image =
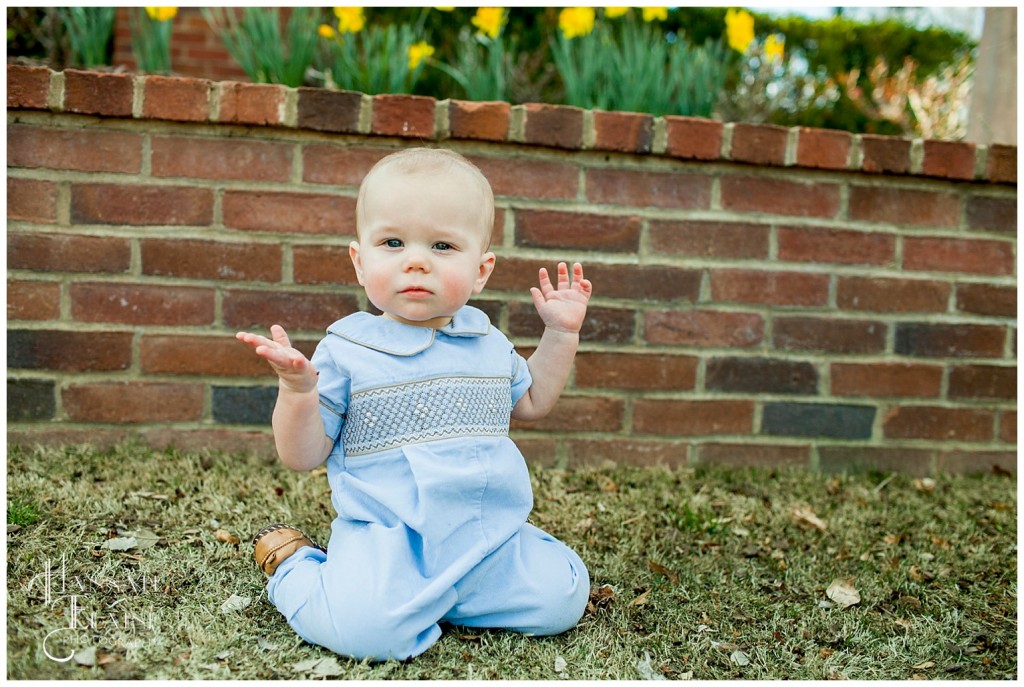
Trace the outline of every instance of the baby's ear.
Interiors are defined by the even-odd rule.
[[[360,247],[357,241],[352,241],[349,245],[349,255],[355,269],[357,280],[360,285],[364,285],[363,278],[363,273],[361,261],[361,257],[359,251]]]
[[[494,268],[496,260],[496,255],[492,252],[485,252],[481,258],[478,277],[474,289],[474,293],[478,294],[482,291]]]

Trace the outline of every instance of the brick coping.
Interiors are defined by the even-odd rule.
[[[45,67],[7,65],[7,106],[9,110],[39,110],[120,118],[275,127],[331,133],[413,138],[429,141],[456,139],[546,147],[570,151],[594,151],[656,156],[683,160],[722,161],[755,165],[936,178],[959,181],[1017,184],[1017,147],[894,137],[814,128],[726,122],[702,118],[588,110],[564,105],[446,100],[414,95],[369,95],[357,92],[277,85],[67,69],[59,73]]]

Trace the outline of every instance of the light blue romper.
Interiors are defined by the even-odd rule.
[[[450,324],[438,330],[404,324],[367,313],[357,313],[333,323],[311,359],[319,372],[318,388],[326,434],[336,441],[326,465],[336,516],[326,554],[307,546],[285,560],[268,582],[268,596],[301,638],[346,656],[379,660],[408,658],[424,652],[441,636],[439,621],[470,627],[505,628],[528,634],[557,634],[572,628],[581,617],[589,595],[589,574],[575,551],[526,521],[534,499],[523,455],[507,436],[511,410],[533,381],[525,361],[480,310],[467,305],[455,314]]]

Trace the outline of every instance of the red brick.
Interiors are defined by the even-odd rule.
[[[669,156],[684,159],[715,160],[720,159],[724,126],[722,122],[701,118],[677,116],[665,116],[665,120],[667,138],[666,143],[666,152]]]
[[[38,180],[12,178],[8,175],[7,184],[7,219],[14,221],[24,221],[38,223],[52,223],[56,221],[57,186],[55,182]]]
[[[956,272],[989,275],[1013,275],[1015,265],[1014,242],[993,240],[933,238],[927,237],[909,237],[904,237],[903,252],[904,269],[915,271],[933,271]]]
[[[608,169],[588,169],[586,173],[586,199],[593,203],[624,205],[640,207],[658,207],[678,209],[710,209],[712,177],[699,174]]]
[[[14,65],[8,64],[7,69],[7,109],[48,109],[48,95],[51,70],[45,67],[37,67]]]
[[[591,467],[599,467],[608,462],[623,465],[650,467],[654,466],[685,467],[688,463],[688,445],[679,441],[649,440],[650,441],[609,438],[607,439],[571,439],[567,440],[568,468]]]
[[[60,318],[60,284],[55,282],[25,281],[8,279],[7,286],[7,321],[21,320],[30,321],[55,320]]]
[[[630,153],[650,153],[653,136],[653,116],[628,112],[615,112],[593,111],[593,123],[595,135],[594,149]]]
[[[751,433],[753,425],[754,402],[742,400],[683,400],[661,399],[638,399],[634,402],[633,415],[633,429],[635,433],[683,436],[733,435]]]
[[[54,129],[16,125],[8,128],[8,163],[10,167],[59,169],[92,172],[106,172],[130,174],[140,174],[142,155],[142,136],[132,133],[91,129]]]
[[[947,312],[951,285],[945,282],[926,280],[912,280],[856,277],[838,277],[837,304],[841,309],[877,312]]]
[[[281,278],[282,249],[276,245],[246,243],[246,244],[183,239],[141,239],[142,274],[185,278],[259,282],[279,282]]]
[[[928,191],[887,186],[871,187],[854,185],[850,187],[849,210],[850,219],[878,223],[890,223],[900,225],[954,227],[959,223],[961,200],[955,193],[946,191]]]
[[[524,137],[527,144],[570,149],[580,149],[582,142],[583,118],[583,110],[577,107],[534,103],[528,103],[520,106],[525,114]]]
[[[512,435],[517,447],[520,451],[529,466],[542,466],[552,468],[558,468],[558,449],[559,441],[555,439],[547,439],[521,435],[517,433]]]
[[[489,181],[496,196],[524,197],[534,199],[552,199],[575,200],[578,194],[579,184],[579,171],[576,165],[559,162],[528,160],[509,158],[488,158],[469,156],[470,160],[479,167]]]
[[[1017,312],[1017,288],[1013,286],[997,286],[985,284],[964,283],[957,284],[956,303],[956,311],[1000,317],[1015,317]]]
[[[922,169],[923,175],[962,180],[972,180],[974,176],[976,146],[971,143],[947,141],[924,140],[924,155]]]
[[[512,291],[527,294],[530,288],[538,284],[538,271],[541,266],[547,267],[549,274],[556,264],[543,260],[531,258],[512,258],[499,255],[494,269],[486,285],[486,291]],[[585,272],[589,271],[585,265]]]
[[[840,201],[839,186],[835,184],[804,182],[780,178],[728,175],[721,178],[721,200],[723,209],[741,212],[776,214],[809,217],[832,218],[838,214]]]
[[[375,134],[426,139],[433,139],[435,134],[435,108],[436,102],[434,98],[425,96],[384,94],[373,96],[372,132]]]
[[[858,471],[895,472],[916,476],[925,476],[931,473],[935,451],[927,449],[916,449],[860,446],[849,447],[845,446],[818,446],[819,468],[823,471],[832,473]]]
[[[911,141],[894,137],[868,134],[862,134],[860,138],[863,152],[861,168],[864,172],[898,174],[907,174],[910,170],[910,159]]]
[[[250,431],[239,429],[206,429],[156,426],[149,428],[141,428],[132,434],[135,440],[159,450],[173,450],[197,452],[206,455],[221,453],[226,456],[234,456],[240,453],[273,461],[277,461],[277,454],[272,433],[268,427],[266,431]]]
[[[941,474],[969,474],[1009,472],[1016,474],[1017,470],[1017,453],[1013,451],[954,451],[939,452],[936,461],[936,470]]]
[[[831,394],[838,396],[863,396],[879,398],[901,397],[937,398],[941,392],[943,370],[942,366],[903,363],[834,363],[831,366]]]
[[[851,133],[843,131],[801,127],[799,131],[797,147],[796,162],[798,166],[837,170],[847,169],[850,150],[853,138]]]
[[[950,372],[948,395],[949,399],[996,399],[1015,400],[1017,396],[1017,366],[973,365],[962,366],[954,366]]]
[[[970,195],[967,200],[967,225],[970,229],[1010,233],[1015,235],[1017,231],[1017,197],[993,197],[977,195]]]
[[[922,439],[960,441],[988,441],[993,438],[994,414],[991,410],[921,406],[892,407],[883,417],[884,437],[898,439]]]
[[[297,193],[230,190],[225,192],[223,200],[223,222],[226,227],[243,230],[305,234],[328,234],[340,236],[353,236],[355,232],[355,198],[320,194],[301,194]]]
[[[819,306],[827,303],[830,277],[826,275],[794,272],[770,272],[766,271],[721,269],[711,271],[711,286],[712,300],[722,302],[758,303],[785,306]]]
[[[287,182],[291,176],[293,146],[289,144],[234,139],[196,138],[153,136],[152,141],[152,177],[185,177],[221,180],[238,180]]]
[[[55,272],[124,273],[130,268],[131,247],[128,239],[113,237],[101,237],[29,232],[9,232],[8,237],[8,267],[14,269],[25,269],[44,272]]]
[[[297,123],[299,128],[338,133],[358,133],[362,94],[348,91],[338,91],[322,88],[312,88],[298,87]]]
[[[121,184],[84,183],[71,185],[71,219],[73,224],[182,225],[209,226],[213,217],[213,188],[161,186],[141,186]]]
[[[585,342],[614,343],[633,343],[636,314],[634,310],[626,308],[609,308],[590,305],[580,333],[580,341]],[[512,301],[508,303],[508,335],[515,337],[539,338],[543,333],[544,327],[532,303]],[[496,322],[498,317],[491,317],[491,322]]]
[[[191,122],[200,122],[209,120],[209,105],[212,88],[212,82],[202,79],[156,76],[146,76],[144,84],[142,114],[144,118]]]
[[[656,301],[681,301],[696,302],[700,293],[701,271],[670,266],[648,265],[612,265],[601,263],[585,264],[585,276],[594,284],[594,293],[601,297]],[[548,266],[548,271],[553,274],[553,266]]]
[[[274,84],[254,84],[231,82],[221,82],[220,87],[218,121],[222,123],[258,125],[282,125],[285,97],[285,87]]]
[[[324,245],[295,245],[293,249],[293,280],[299,284],[333,284],[355,286],[359,284],[346,246]]]
[[[848,264],[885,265],[892,263],[895,257],[896,241],[895,235],[872,232],[864,232],[814,227],[779,227],[778,232],[778,258],[785,261]]]
[[[910,322],[898,322],[895,326],[894,352],[901,355],[933,357],[979,357],[1002,358],[1006,340],[1006,327],[956,323]]]
[[[164,286],[114,283],[72,283],[71,288],[71,313],[74,320],[82,322],[99,322],[136,325],[167,325],[171,326],[200,325],[211,325],[214,320],[214,293],[213,289],[176,286],[173,290]]]
[[[694,389],[698,359],[690,356],[649,354],[611,353],[587,353],[578,354],[575,360],[575,386],[579,388],[598,388],[684,390]]]
[[[750,348],[760,344],[764,337],[764,320],[760,315],[749,313],[723,312],[699,310],[648,311],[644,317],[644,338],[649,344],[705,348],[727,347],[736,348]]]
[[[1005,411],[1000,414],[1000,418],[999,437],[1002,442],[1017,444],[1017,412],[1015,411]]]
[[[775,349],[791,351],[810,351],[846,354],[863,353],[879,353],[885,351],[887,328],[884,322],[811,317],[775,317],[773,328],[773,342]]]
[[[131,365],[133,333],[129,332],[90,332],[58,330],[8,330],[8,368],[15,368],[72,372],[89,372],[125,370]]]
[[[775,445],[769,444],[722,444],[710,443],[698,446],[697,462],[702,465],[709,465],[739,467],[810,467],[811,451],[810,446]]]
[[[456,100],[450,100],[449,105],[449,123],[450,137],[456,139],[471,139],[493,141],[506,141],[509,132],[511,108],[509,103],[498,101],[479,102]]]
[[[530,247],[629,252],[636,252],[639,248],[640,233],[642,222],[640,217],[522,209],[516,211],[515,241],[518,246]]]
[[[687,257],[757,259],[768,259],[770,226],[748,223],[690,220],[652,220],[649,224],[649,234],[652,250],[658,254],[683,255]]]
[[[230,290],[223,294],[223,324],[229,328],[242,330],[267,329],[273,324],[279,324],[289,332],[303,330],[322,332],[336,320],[359,310],[355,295],[336,293],[311,293],[307,291],[285,292],[276,291]]]
[[[63,106],[66,112],[116,117],[131,117],[133,110],[133,76],[129,74],[118,74],[67,69],[63,73],[65,78],[64,99]]]
[[[303,147],[303,178],[305,182],[338,186],[351,186],[358,187],[365,176],[378,161],[395,150],[394,149],[380,148],[342,147],[332,145],[310,144]]]
[[[1017,146],[994,144],[989,146],[987,154],[987,165],[986,176],[988,180],[997,183],[1004,183],[1017,184]]]
[[[269,365],[261,358],[253,353],[251,347],[237,340],[232,335],[204,336],[148,335],[143,337],[140,345],[141,371],[149,374],[198,375],[245,377],[276,377]]]
[[[200,420],[203,413],[204,389],[201,384],[133,383],[109,383],[73,384],[63,391],[63,406],[69,420],[87,422],[136,423]]]
[[[757,124],[735,123],[733,127],[733,134],[729,158],[734,161],[750,163],[765,166],[781,166],[785,164],[788,135],[788,129],[780,126],[765,124]]]
[[[511,424],[512,429],[523,430],[570,432],[616,432],[622,429],[624,402],[620,399],[578,396],[562,396],[550,414],[545,418],[531,422],[513,420]]]

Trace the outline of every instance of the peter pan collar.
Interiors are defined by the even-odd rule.
[[[359,312],[341,319],[327,328],[328,334],[332,334],[374,350],[397,356],[411,356],[428,349],[438,334],[456,337],[476,337],[488,334],[490,326],[489,318],[482,310],[466,305],[454,314],[450,323],[438,329],[409,325],[365,312]]]

